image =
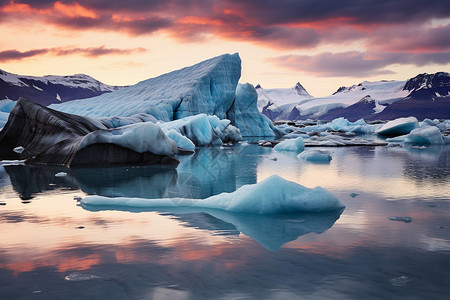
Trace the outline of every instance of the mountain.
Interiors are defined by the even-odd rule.
[[[59,103],[77,99],[92,97],[117,90],[121,88],[120,86],[113,86],[107,85],[87,75],[81,74],[66,76],[58,76],[50,75],[41,77],[17,75],[0,70],[0,99],[8,99],[17,100],[21,97],[23,97],[45,106],[55,103]]]
[[[287,104],[296,103],[303,100],[313,98],[298,81],[295,86],[291,88],[265,89],[258,85],[255,88],[257,92],[258,96],[258,100],[257,104],[260,111],[261,111],[265,108],[268,109],[269,107],[273,109],[275,107]]]
[[[450,74],[445,72],[440,72],[433,74],[420,74],[406,82],[404,89],[410,92],[405,98],[390,105],[376,117],[380,119],[391,119],[401,117],[414,116],[419,119],[430,118],[446,119],[450,118]]]
[[[415,116],[419,119],[430,118],[450,118],[450,73],[440,72],[433,74],[421,74],[406,81],[383,81],[371,82],[367,81],[348,87],[341,87],[332,95],[325,97],[304,99],[295,103],[286,104],[278,107],[262,109],[263,113],[273,120],[286,120],[315,119],[330,120],[340,117],[344,117],[351,121],[361,118],[368,120],[382,119],[386,120],[410,116]]]

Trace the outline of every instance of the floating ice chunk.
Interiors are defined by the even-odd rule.
[[[384,135],[397,136],[406,134],[418,127],[418,122],[417,118],[413,117],[409,117],[405,118],[400,118],[390,121],[385,124],[379,129],[375,132],[381,135]]]
[[[405,223],[409,223],[413,220],[412,219],[411,217],[404,216],[406,217],[393,216],[388,217],[389,220],[396,221],[401,221]]]
[[[90,274],[82,273],[72,273],[64,278],[66,279],[64,280],[71,281],[84,281],[101,278],[99,276]]]
[[[409,134],[392,138],[386,139],[387,142],[392,143],[420,144],[444,144],[446,143],[443,136],[440,131],[436,126],[424,126],[421,128],[417,128],[411,131]]]
[[[352,193],[351,192],[350,197],[354,198],[358,196],[360,194],[356,193]]]
[[[176,144],[166,136],[159,126],[150,122],[144,122],[107,130],[98,130],[90,133],[83,137],[78,148],[81,149],[93,144],[100,143],[106,143],[119,145],[123,147],[131,149],[139,153],[150,152],[160,155],[172,155],[176,153]]]
[[[426,126],[426,127],[414,129],[409,134],[405,136],[405,138],[404,142],[406,143],[423,144],[444,144],[444,141],[442,135],[438,127],[432,126]]]
[[[301,137],[296,137],[298,138],[285,140],[281,142],[274,147],[274,150],[279,151],[291,151],[300,152],[304,150],[304,145],[303,138]]]
[[[20,146],[16,147],[12,150],[16,153],[21,154],[25,149],[24,147]]]
[[[191,140],[186,137],[182,135],[178,132],[172,129],[166,133],[168,137],[174,141],[178,147],[191,151],[195,151],[195,145]]]
[[[66,177],[67,175],[67,173],[65,172],[58,172],[60,173],[56,173],[55,176],[56,177]]]
[[[324,150],[317,150],[313,149],[315,150],[307,150],[301,153],[297,156],[300,159],[313,162],[328,162],[332,160],[331,153],[330,151]]]
[[[322,212],[340,209],[346,207],[332,193],[320,187],[310,189],[296,183],[288,181],[276,175],[272,176],[259,183],[250,185],[244,185],[234,192],[230,193],[224,193],[201,200],[195,201],[188,201],[189,199],[172,198],[154,199],[132,198],[110,198],[98,196],[87,196],[80,202],[84,205],[113,206],[126,206],[142,208],[171,207],[176,207],[183,206],[184,203],[188,203],[187,206],[194,208],[203,208],[216,209],[239,213],[262,214],[272,214],[301,211],[308,212]]]

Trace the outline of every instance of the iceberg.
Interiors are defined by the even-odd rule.
[[[232,125],[240,129],[243,136],[275,136],[280,132],[271,124],[270,120],[259,112],[257,106],[257,94],[253,86],[249,84],[238,85],[241,72],[241,60],[237,53],[232,55],[226,54],[201,62],[195,65],[171,72],[110,93],[91,98],[78,100],[57,104],[51,104],[51,108],[64,112],[95,118],[102,118],[103,122],[111,127],[116,127],[121,125],[128,125],[132,122],[140,122],[147,114],[163,122],[167,122],[201,114],[230,120]]]
[[[274,150],[279,151],[287,151],[302,152],[304,149],[304,144],[303,139],[300,135],[300,137],[285,140],[277,144],[274,148]]]
[[[421,128],[417,128],[411,131],[409,134],[391,138],[386,139],[386,141],[392,144],[404,143],[407,144],[415,144],[428,145],[433,144],[437,145],[446,144],[445,140],[438,127],[426,125]]]
[[[410,132],[414,129],[418,127],[418,122],[417,118],[413,117],[408,117],[406,118],[399,118],[388,122],[376,131],[377,134],[382,135],[393,136],[397,136],[406,134]]]
[[[303,211],[304,212],[323,212],[341,209],[345,207],[332,193],[320,187],[310,189],[298,184],[284,179],[276,175],[272,176],[257,184],[244,185],[232,193],[224,193],[201,200],[194,201],[187,199],[168,198],[158,199],[128,198],[112,198],[97,196],[87,196],[81,200],[82,205],[105,206],[120,206],[140,208],[146,208],[163,207],[170,208],[183,206],[185,204],[192,208],[202,208],[223,210],[237,213],[260,214],[274,214]]]
[[[267,116],[260,113],[257,107],[258,94],[252,84],[238,84],[236,92],[236,96],[232,106],[228,111],[228,116],[232,123],[234,125],[240,129],[242,136],[273,136],[280,135],[283,133],[275,127]]]
[[[138,164],[179,164],[178,160],[174,156],[177,150],[175,143],[165,135],[159,126],[150,122],[134,124],[117,128],[108,128],[98,120],[71,114],[64,113],[48,108],[25,99],[21,98],[14,107],[4,128],[0,133],[0,159],[25,159],[29,163],[59,164],[67,166],[89,164],[93,165],[104,164],[119,164],[123,163]],[[22,151],[14,151],[19,147],[23,147]]]
[[[297,157],[304,160],[314,162],[328,162],[332,160],[331,153],[330,151],[322,150],[306,150],[298,155]]]
[[[96,118],[115,116],[130,116],[142,113],[152,115],[162,121],[169,121],[183,118],[189,116],[204,113],[217,116],[221,119],[225,119],[227,111],[233,102],[238,81],[241,74],[241,61],[237,53],[232,55],[228,54],[216,57],[185,68],[143,81],[135,85],[95,97],[58,104],[52,104],[51,108],[61,111]]]

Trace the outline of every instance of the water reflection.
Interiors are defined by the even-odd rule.
[[[311,233],[315,233],[320,234],[332,227],[344,210],[337,210],[332,212],[320,213],[301,213],[262,215],[235,213],[220,210],[189,208],[183,208],[158,210],[111,206],[94,206],[82,204],[83,208],[90,211],[101,211],[106,210],[129,211],[134,212],[157,211],[161,213],[168,214],[183,222],[181,226],[192,227],[199,229],[213,231],[214,234],[227,235],[238,235],[242,233],[258,242],[262,246],[271,251],[277,251],[286,243],[295,240],[299,237]]]
[[[91,167],[77,167],[69,168],[62,166],[34,165],[15,165],[3,166],[9,176],[14,189],[22,199],[28,199],[41,192],[64,188],[73,189],[79,189],[88,194],[93,194],[110,197],[135,197],[153,199],[163,197],[167,198],[178,197],[194,199],[204,198],[224,192],[233,192],[242,185],[257,183],[257,166],[264,155],[270,153],[271,149],[255,146],[248,146],[236,145],[235,147],[219,148],[200,148],[195,154],[180,157],[181,163],[177,169],[170,166],[115,166],[95,168]],[[61,172],[68,174],[62,178],[54,175]]]

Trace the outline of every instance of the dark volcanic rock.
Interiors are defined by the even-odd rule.
[[[98,120],[71,114],[59,112],[35,103],[21,97],[11,112],[8,121],[0,134],[0,160],[11,159],[25,159],[30,163],[37,163],[63,165],[97,165],[120,164],[178,164],[178,160],[172,155],[160,155],[150,152],[139,153],[129,148],[110,143],[93,143],[80,149],[80,143],[88,133],[112,130]],[[17,147],[24,147],[23,152],[13,150]]]

